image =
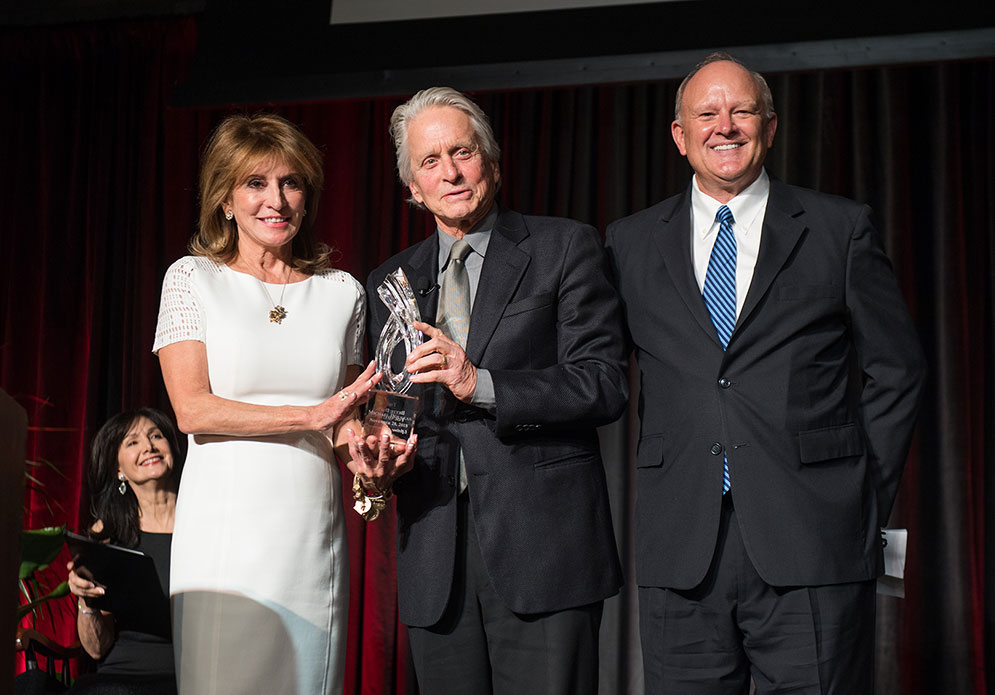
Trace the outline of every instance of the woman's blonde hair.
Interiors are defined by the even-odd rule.
[[[292,242],[293,266],[308,275],[329,268],[331,250],[327,245],[315,239],[312,230],[323,185],[322,156],[315,146],[295,125],[275,114],[262,113],[254,115],[234,115],[227,118],[214,131],[204,151],[199,177],[200,205],[199,227],[187,246],[192,254],[208,257],[220,263],[231,263],[238,255],[238,234],[235,220],[226,220],[222,204],[229,200],[237,183],[260,163],[270,160],[282,160],[302,178],[305,192],[305,213],[299,229]]]

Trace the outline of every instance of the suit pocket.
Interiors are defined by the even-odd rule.
[[[534,470],[548,470],[578,465],[591,465],[594,461],[594,456],[589,452],[583,451],[547,459],[538,462],[534,464]]]
[[[517,301],[513,302],[507,305],[503,313],[503,317],[508,317],[548,306],[553,303],[553,293],[542,293]]]
[[[840,290],[836,285],[828,284],[794,284],[780,287],[778,293],[779,299],[787,301],[795,301],[815,299],[835,299],[840,297]]]
[[[662,466],[663,462],[664,437],[660,434],[646,435],[640,439],[637,447],[636,468],[650,468]]]
[[[799,432],[798,436],[800,457],[801,462],[807,464],[847,457],[864,455],[865,449],[865,443],[863,433],[856,424],[851,423],[843,425],[815,429]]]

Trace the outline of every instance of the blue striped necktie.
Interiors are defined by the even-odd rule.
[[[704,299],[724,351],[727,346],[734,328],[736,319],[736,269],[737,247],[732,227],[734,220],[732,213],[727,206],[722,205],[715,216],[720,225],[707,268],[703,291]],[[723,494],[730,490],[730,479],[726,453],[723,454]]]

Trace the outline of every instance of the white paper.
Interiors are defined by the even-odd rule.
[[[884,555],[885,575],[878,581],[877,590],[879,594],[904,598],[904,574],[908,533],[907,529],[882,529],[881,534]]]
[[[904,573],[908,533],[907,529],[882,529],[882,536],[885,542],[884,551],[885,575],[891,577],[904,579]]]

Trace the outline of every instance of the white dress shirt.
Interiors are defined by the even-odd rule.
[[[769,176],[763,169],[757,179],[739,194],[726,203],[734,218],[733,229],[737,247],[736,272],[736,319],[738,319],[751,283],[760,247],[763,223],[770,187]],[[695,274],[699,288],[703,290],[711,252],[720,226],[715,217],[722,203],[700,191],[696,175],[692,181],[691,204],[692,255]]]

